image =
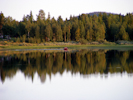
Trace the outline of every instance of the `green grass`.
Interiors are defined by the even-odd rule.
[[[133,50],[133,45],[124,45],[112,44],[114,45],[107,44],[109,45],[103,44],[99,44],[101,45],[56,45],[50,46],[52,45],[48,46],[43,45],[39,46],[35,45],[37,46],[0,46],[0,50],[6,50],[21,49],[48,49],[52,48],[50,49],[57,48],[61,48],[61,49],[65,47],[68,47],[68,49],[112,49],[116,50],[114,49],[119,50]]]

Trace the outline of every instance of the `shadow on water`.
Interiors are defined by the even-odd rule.
[[[59,73],[62,75],[64,71],[71,72],[71,74],[80,73],[80,75],[86,76],[89,75],[94,74],[94,75],[98,73],[102,75],[104,75],[102,74],[108,75],[108,73],[112,74],[117,73],[121,73],[125,72],[129,74],[132,74],[133,72],[133,51],[130,50],[126,51],[109,50],[89,49],[81,49],[77,50],[70,50],[66,52],[65,52],[62,50],[36,50],[28,51],[30,50],[8,51],[0,51],[0,78],[2,82],[4,82],[6,78],[13,78],[16,74],[19,69],[26,77],[30,77],[32,80],[33,82],[35,73],[37,73],[40,78],[41,82],[44,83],[46,79],[46,75],[49,75],[50,78],[52,74],[56,75],[55,74]]]

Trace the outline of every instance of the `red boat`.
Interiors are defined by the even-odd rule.
[[[66,47],[64,47],[64,50],[67,51],[69,49]]]

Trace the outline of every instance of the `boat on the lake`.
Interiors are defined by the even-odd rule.
[[[64,47],[64,50],[67,51],[69,49],[66,47]]]

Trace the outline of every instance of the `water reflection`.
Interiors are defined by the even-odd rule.
[[[50,75],[49,76],[51,79],[51,74],[57,74],[58,72],[62,75],[64,71],[69,71],[73,74],[75,73],[79,73],[84,76],[98,73],[102,75],[102,74],[115,73],[121,73],[126,72],[130,75],[132,72],[133,74],[133,51],[125,51],[107,50],[90,50],[84,49],[86,50],[81,50],[70,52],[61,52],[55,51],[57,52],[51,51],[53,52],[41,51],[0,51],[0,78],[3,83],[5,80],[5,78],[13,78],[16,74],[19,69],[25,76],[31,78],[33,82],[34,80],[34,76],[37,71],[37,73],[42,83],[44,83],[46,79],[46,75]]]

